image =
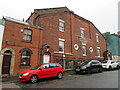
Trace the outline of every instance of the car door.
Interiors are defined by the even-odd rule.
[[[111,64],[112,68],[115,68],[115,62],[113,61],[111,61]]]
[[[93,61],[91,63],[91,67],[92,71],[96,71],[98,69],[97,64],[97,62]]]
[[[117,68],[117,62],[115,61],[110,62],[112,63],[113,68]]]
[[[39,68],[41,68],[41,72],[39,73],[39,77],[42,78],[46,78],[51,76],[51,71],[50,64],[47,64],[43,65]]]
[[[59,66],[56,64],[50,64],[51,72],[51,76],[56,76],[58,71],[59,71]]]

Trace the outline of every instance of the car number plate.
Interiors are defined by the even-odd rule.
[[[76,69],[76,71],[80,71],[80,69]]]

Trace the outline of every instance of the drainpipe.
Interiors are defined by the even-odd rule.
[[[71,17],[72,13],[70,11],[70,31],[71,43],[71,54],[73,52],[72,49],[72,21]]]

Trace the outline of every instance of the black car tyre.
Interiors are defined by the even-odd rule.
[[[75,72],[76,74],[80,74],[80,72]]]
[[[88,69],[87,70],[87,74],[91,74],[92,72],[90,68]]]
[[[32,75],[30,79],[31,84],[32,83],[36,83],[38,80],[38,79],[37,75]]]
[[[109,65],[109,71],[113,70],[112,69],[111,65],[110,67]]]
[[[102,73],[103,69],[101,68],[99,68],[99,72]]]
[[[62,72],[58,72],[57,77],[58,79],[62,79],[63,75],[63,73]]]
[[[117,70],[119,70],[119,66],[117,64]]]

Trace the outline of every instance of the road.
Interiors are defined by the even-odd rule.
[[[22,83],[18,81],[19,80],[13,81],[3,82],[2,85],[3,88],[118,88],[118,70],[113,70],[115,71],[105,71],[102,73],[94,73],[89,75],[85,74],[75,74],[74,71],[68,72],[66,72],[63,78],[64,79],[59,79],[53,78],[45,79],[41,80],[34,84],[32,84],[28,82],[26,82]]]

